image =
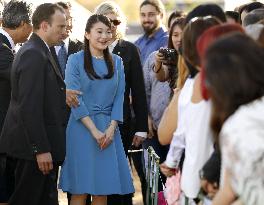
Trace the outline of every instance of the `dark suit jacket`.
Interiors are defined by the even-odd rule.
[[[70,55],[76,53],[76,52],[80,51],[83,45],[83,43],[77,40],[75,40],[69,39],[68,54],[68,58],[69,56]],[[60,67],[57,56],[55,49],[55,47],[51,47],[50,49],[53,57],[55,60],[58,67],[59,69]],[[60,70],[61,72],[61,69]]]
[[[113,51],[113,53],[118,55],[122,58],[124,66],[125,74],[125,80],[126,84],[124,98],[124,107],[123,105],[124,113],[124,125],[125,127],[127,122],[130,123],[132,118],[132,112],[130,104],[130,99],[129,97],[131,93],[132,98],[132,104],[133,110],[135,114],[135,132],[148,132],[147,114],[148,115],[146,98],[144,81],[142,67],[140,60],[140,56],[137,47],[133,44],[127,41],[123,40],[119,40]]]
[[[11,80],[12,94],[10,103],[0,139],[0,150],[16,158],[30,160],[35,160],[35,155],[41,153],[51,152],[54,163],[55,162],[63,161],[65,156],[65,137],[66,119],[65,86],[64,82],[54,60],[45,43],[37,35],[33,33],[29,41],[24,44],[16,55],[14,61],[11,71]]]
[[[2,128],[6,114],[9,104],[11,96],[10,73],[10,72],[12,64],[14,57],[11,46],[7,38],[7,37],[2,34],[0,34],[0,134],[2,129]]]
[[[75,40],[69,39],[68,51],[67,58],[72,54],[73,54],[81,50],[83,45],[83,43],[77,40]],[[53,57],[54,58],[58,68],[59,68],[59,69],[62,75],[62,71],[60,67],[60,66],[56,52],[55,47],[51,47],[50,50]],[[70,107],[67,106],[67,123],[70,116],[70,111],[71,111]]]

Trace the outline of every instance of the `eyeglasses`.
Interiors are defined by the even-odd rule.
[[[115,20],[110,19],[111,23],[113,23],[113,25],[117,26],[121,24],[121,21],[120,20],[114,19]]]

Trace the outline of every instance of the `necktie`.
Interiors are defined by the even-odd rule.
[[[65,44],[63,41],[60,45],[60,48],[58,54],[58,60],[60,67],[63,78],[65,77],[65,71],[67,58],[67,54],[65,46]]]

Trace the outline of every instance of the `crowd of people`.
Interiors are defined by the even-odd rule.
[[[147,147],[152,146],[160,159],[160,176],[158,185],[160,205],[210,205],[262,205],[264,201],[264,37],[264,4],[257,2],[240,5],[233,11],[224,11],[217,4],[202,4],[197,6],[188,13],[178,10],[171,13],[166,24],[166,10],[161,0],[143,0],[139,8],[140,22],[144,32],[134,43],[126,40],[126,16],[115,1],[106,1],[99,4],[89,18],[83,31],[84,39],[80,41],[72,38],[73,22],[70,2],[45,3],[40,5],[32,12],[31,5],[24,1],[12,0],[2,7],[0,24],[0,205],[58,205],[58,189],[66,192],[69,205],[133,205],[132,198],[135,191],[131,174],[131,161],[135,167],[140,180],[144,205],[148,205],[146,173],[147,165]]]

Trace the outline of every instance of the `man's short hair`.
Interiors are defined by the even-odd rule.
[[[64,2],[61,1],[56,3],[57,4],[63,8],[63,9],[67,9],[66,10],[71,8],[71,3],[69,2]]]
[[[141,3],[140,8],[141,8],[145,5],[151,5],[155,7],[158,12],[163,14],[164,16],[165,14],[165,9],[164,5],[161,0],[145,0]]]
[[[31,4],[27,4],[27,3],[23,1],[11,0],[4,8],[2,15],[2,26],[6,28],[13,29],[15,29],[21,25],[21,22],[28,23],[28,24],[31,23],[31,12],[32,14],[31,8]]]
[[[40,24],[44,21],[48,22],[51,26],[52,22],[52,17],[56,11],[57,10],[62,11],[60,12],[65,13],[63,8],[57,4],[49,3],[46,3],[39,5],[34,12],[32,18],[33,28],[34,30],[38,30],[40,28]]]
[[[244,19],[243,22],[242,21],[244,27],[249,25],[254,24],[263,19],[264,19],[264,9],[258,9],[254,10],[247,14]]]

